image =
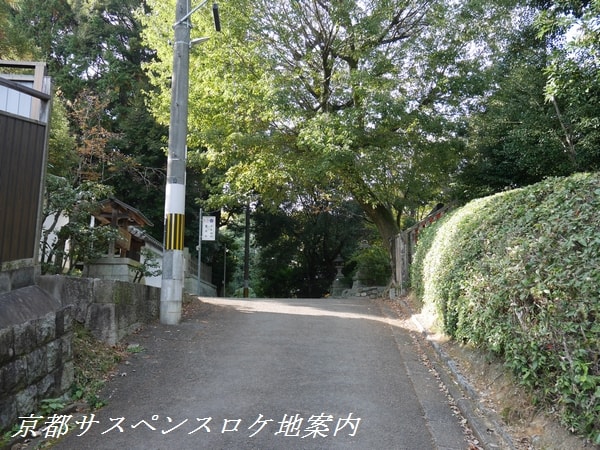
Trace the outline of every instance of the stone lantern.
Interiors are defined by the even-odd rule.
[[[344,288],[342,281],[343,277],[342,270],[344,266],[344,259],[339,255],[333,260],[335,269],[336,268],[337,272],[331,289],[331,293],[333,297],[341,297],[343,292]]]

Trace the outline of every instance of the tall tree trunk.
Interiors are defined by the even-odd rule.
[[[356,199],[360,206],[368,217],[376,226],[382,239],[382,242],[390,257],[392,264],[391,270],[392,280],[395,282],[393,275],[394,274],[395,260],[395,237],[399,234],[400,230],[398,226],[393,213],[391,209],[382,204],[373,205],[362,201],[360,199]]]

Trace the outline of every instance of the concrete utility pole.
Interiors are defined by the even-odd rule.
[[[196,10],[205,5],[206,1],[192,10],[189,0],[176,0],[176,21],[173,26],[175,39],[174,47],[168,154],[166,183],[162,277],[160,307],[160,323],[171,325],[178,324],[181,318],[184,281],[184,252],[185,196],[186,172],[187,132],[189,81],[189,67],[191,16]],[[215,2],[212,6],[216,30],[220,31],[218,8]]]
[[[245,240],[244,263],[244,274],[243,295],[244,299],[249,297],[249,269],[250,247],[250,205],[249,200],[246,204],[245,215]]]
[[[202,280],[201,275],[202,269],[201,271],[202,265],[201,261],[202,247],[202,241],[203,235],[202,231],[203,227],[203,220],[202,218],[203,212],[201,207],[199,210],[199,230],[198,249],[197,247],[198,255],[197,263],[198,265],[197,271],[198,283],[198,295],[200,295],[202,290]]]

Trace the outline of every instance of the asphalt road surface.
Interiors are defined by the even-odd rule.
[[[107,384],[104,395],[109,405],[94,413],[73,417],[78,426],[53,447],[59,449],[304,449],[467,449],[468,445],[461,427],[437,381],[422,362],[409,332],[376,302],[368,299],[296,299],[276,300],[203,298],[178,326],[150,325],[127,341],[139,345],[141,350],[120,366],[118,375]]]

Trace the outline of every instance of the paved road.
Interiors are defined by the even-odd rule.
[[[81,426],[56,445],[57,449],[291,449],[468,449],[461,428],[438,384],[421,361],[409,333],[375,302],[367,299],[269,300],[204,298],[178,326],[150,325],[128,341],[142,346],[144,351],[133,355],[119,370],[121,374],[107,385],[108,406],[97,412],[90,424],[91,414],[80,418]]]

